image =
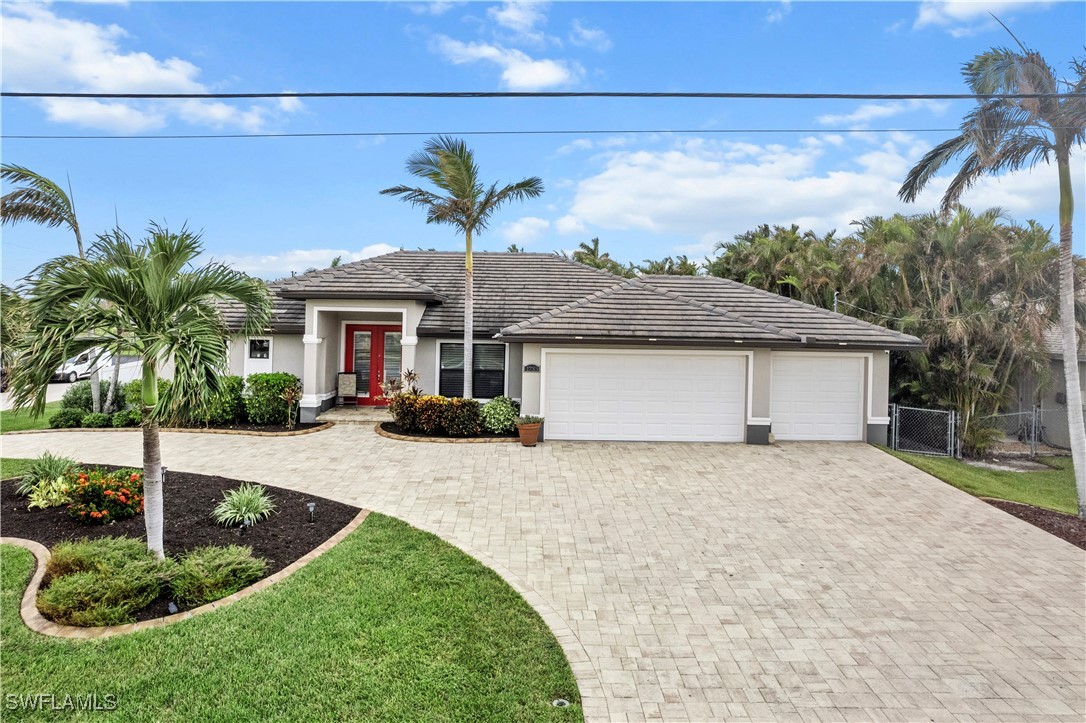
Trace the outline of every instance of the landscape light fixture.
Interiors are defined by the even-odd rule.
[[[169,614],[175,614],[180,610],[174,601],[169,601],[167,605],[167,609]]]
[[[244,537],[252,525],[252,521],[247,518],[242,520],[240,527],[240,535]]]
[[[570,702],[565,699],[560,698],[552,701],[552,705],[557,708],[565,708],[570,706]]]
[[[316,502],[314,501],[305,503],[309,513],[309,522],[314,524],[315,520],[315,514]]]

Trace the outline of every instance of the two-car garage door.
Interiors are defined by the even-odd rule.
[[[744,440],[748,355],[720,352],[586,350],[582,351],[553,350],[544,353],[542,396],[547,438],[558,440],[702,441],[731,442]],[[779,440],[822,440],[855,441],[864,439],[865,358],[861,355],[774,353],[770,378],[770,417],[773,435]]]
[[[744,415],[746,395],[746,356],[719,353],[644,352],[548,352],[545,357],[542,395],[544,400],[547,438],[559,440],[714,441],[742,441],[744,437]]]

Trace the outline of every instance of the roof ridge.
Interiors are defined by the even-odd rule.
[[[915,337],[900,331],[855,317],[830,310],[819,306],[794,299],[727,278],[707,275],[701,278],[711,279],[733,287],[739,287],[745,290],[750,290],[767,297],[773,298],[780,302],[817,311],[828,317],[841,319],[849,322],[861,324],[885,332],[910,339]]]
[[[696,307],[757,328],[777,334],[785,338],[796,340],[803,340],[803,336],[786,330],[768,323],[749,318],[736,312],[720,308],[707,302],[699,301],[673,291],[662,289],[643,279],[637,279],[638,282],[654,292]]]
[[[525,330],[537,324],[547,321],[615,293],[621,288],[630,285],[636,279],[621,279],[618,283],[612,286],[598,291],[569,303],[564,304],[520,322],[499,329],[498,336],[508,331],[520,331]]]

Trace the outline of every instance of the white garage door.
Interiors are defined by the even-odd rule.
[[[864,358],[803,355],[774,355],[772,363],[771,416],[773,435],[780,440],[831,440],[850,441],[863,439],[864,369]]]
[[[559,440],[730,441],[742,441],[744,436],[746,357],[742,355],[608,352],[578,353],[547,352],[544,359],[543,400],[546,438]]]

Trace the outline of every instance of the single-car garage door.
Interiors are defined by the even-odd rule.
[[[772,432],[777,440],[822,440],[855,441],[863,439],[864,357],[796,354],[792,355],[774,354],[772,362],[771,414]]]
[[[573,352],[545,351],[543,361],[543,409],[546,438],[559,440],[724,441],[742,441],[744,436],[746,356],[730,354],[647,352]]]

